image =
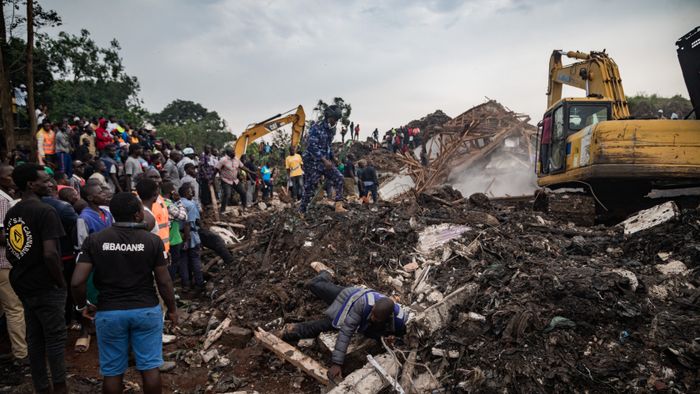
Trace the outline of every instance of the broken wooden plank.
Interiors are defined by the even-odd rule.
[[[213,330],[208,333],[203,346],[203,350],[208,349],[214,342],[220,338],[224,331],[231,323],[231,319],[227,317],[221,322],[217,328]]]
[[[377,394],[389,385],[369,362],[361,368],[353,372],[329,392],[328,394],[354,393],[371,394]],[[390,375],[395,375],[399,368],[400,364],[396,361],[394,357],[388,354],[383,354],[375,357],[376,362]]]
[[[633,234],[659,225],[670,221],[679,217],[680,213],[678,206],[672,201],[667,202],[639,212],[619,224],[621,226],[623,226],[625,235]]]
[[[211,224],[218,226],[234,228],[241,229],[246,229],[246,227],[244,224],[231,222],[216,221]]]
[[[274,353],[279,357],[297,367],[324,385],[330,384],[327,375],[327,369],[315,360],[305,355],[294,347],[272,334],[264,331],[261,327],[253,334],[257,340],[266,348]]]

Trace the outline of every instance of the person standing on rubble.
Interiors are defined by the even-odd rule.
[[[222,189],[220,207],[220,213],[224,213],[229,202],[232,189],[236,191],[239,194],[241,202],[241,207],[245,207],[246,203],[246,194],[238,178],[239,170],[244,168],[243,163],[235,156],[234,149],[230,146],[225,148],[225,154],[217,163],[215,167],[220,176]]]
[[[304,192],[300,208],[300,213],[305,213],[311,200],[315,194],[317,186],[322,175],[326,177],[326,182],[330,182],[335,187],[335,212],[347,212],[342,204],[343,194],[343,177],[336,167],[333,162],[332,142],[335,135],[335,126],[342,116],[341,108],[335,105],[330,105],[324,112],[324,117],[323,121],[315,123],[310,129],[306,147],[303,154],[304,172]]]
[[[175,326],[178,319],[173,286],[167,267],[167,256],[160,238],[146,231],[143,224],[144,208],[138,197],[130,193],[118,193],[112,199],[109,207],[116,221],[111,227],[89,236],[83,244],[71,282],[76,308],[85,318],[94,319],[97,331],[100,371],[104,377],[103,393],[121,393],[124,374],[128,368],[129,350],[133,350],[136,368],[142,375],[144,393],[160,393],[162,389],[159,367],[163,364],[162,349],[163,317],[154,282],[167,308],[167,316]],[[99,292],[97,308],[86,301],[86,281],[94,268],[94,284]]]
[[[329,379],[336,382],[340,379],[347,349],[354,333],[358,332],[369,338],[378,339],[384,336],[401,336],[405,333],[405,329],[409,316],[408,310],[388,297],[373,290],[361,287],[351,286],[345,288],[332,283],[332,276],[329,272],[324,270],[309,282],[308,287],[313,294],[329,305],[325,312],[325,317],[318,320],[286,325],[282,331],[281,340],[293,344],[302,339],[317,337],[320,333],[336,329],[339,333],[332,355],[332,365],[328,372]]]
[[[357,163],[360,169],[358,173],[359,181],[362,188],[361,196],[364,200],[368,199],[368,195],[371,194],[373,202],[376,203],[378,199],[378,189],[377,191],[378,183],[377,174],[375,169],[370,162],[369,165],[366,160],[362,159]]]
[[[290,153],[285,160],[285,165],[288,177],[291,181],[293,201],[297,201],[301,199],[303,192],[303,183],[302,178],[304,173],[302,169],[303,163],[302,157],[296,151],[296,146],[290,146]]]

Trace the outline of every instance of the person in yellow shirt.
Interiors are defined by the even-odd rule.
[[[302,167],[303,163],[302,157],[296,151],[296,147],[293,145],[290,149],[290,155],[285,158],[285,166],[287,170],[288,178],[289,179],[288,184],[291,184],[292,190],[292,197],[296,200],[301,200],[303,192],[303,171]]]
[[[36,134],[38,163],[42,165],[48,165],[49,163],[56,164],[56,134],[52,129],[51,124],[48,119],[44,118],[41,127]]]

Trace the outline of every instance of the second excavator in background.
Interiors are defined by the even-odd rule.
[[[302,139],[305,126],[305,113],[303,108],[300,104],[295,110],[291,110],[285,113],[275,115],[267,119],[257,123],[249,125],[246,129],[237,139],[234,146],[235,156],[241,158],[250,143],[270,133],[278,130],[282,127],[288,124],[292,124],[291,141],[291,146],[297,147]]]

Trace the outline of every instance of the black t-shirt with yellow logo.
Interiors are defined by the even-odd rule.
[[[37,199],[27,199],[19,202],[7,212],[4,222],[5,233],[7,242],[6,255],[12,266],[10,274],[10,282],[16,294],[21,297],[27,297],[37,295],[53,288],[57,285],[51,277],[43,256],[43,240],[57,239],[65,235],[64,230],[57,213],[53,208]]]

